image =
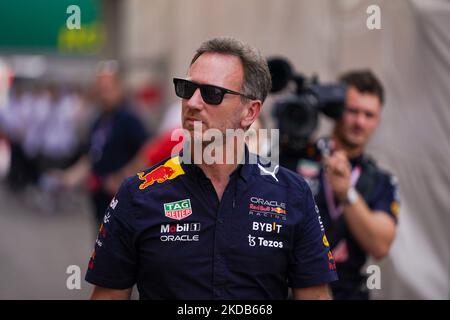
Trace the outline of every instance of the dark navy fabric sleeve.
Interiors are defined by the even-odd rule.
[[[338,279],[335,269],[335,263],[330,250],[323,225],[321,221],[317,206],[316,206],[310,189],[306,185],[301,198],[302,218],[296,229],[293,257],[290,267],[289,276],[289,283],[292,288],[300,288],[313,286],[334,281]]]
[[[393,218],[397,224],[397,220],[400,207],[400,200],[397,180],[395,176],[392,176],[388,174],[383,174],[380,178],[380,182],[374,195],[373,199],[370,200],[369,207],[374,211],[381,211],[386,213]]]
[[[90,259],[88,269],[85,280],[92,284],[107,288],[118,289],[126,289],[131,287],[136,283],[137,265],[137,252],[135,243],[135,214],[137,210],[133,204],[130,192],[127,186],[128,178],[121,186],[118,192],[111,202],[106,212],[96,240],[95,247]]]

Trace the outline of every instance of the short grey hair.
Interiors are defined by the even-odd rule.
[[[240,58],[243,68],[244,77],[241,89],[242,93],[254,99],[261,100],[262,104],[264,102],[271,88],[271,75],[266,60],[257,49],[233,37],[217,37],[203,42],[197,50],[191,62],[190,66],[204,53],[218,53],[235,56]]]

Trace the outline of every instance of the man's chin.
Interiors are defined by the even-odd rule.
[[[347,139],[347,145],[352,148],[359,148],[364,147],[365,143],[366,145],[366,140],[362,138],[360,139]]]
[[[195,121],[185,120],[187,121],[183,121],[182,125],[183,129],[190,131],[191,132],[192,130],[193,132],[196,127],[202,130],[203,132],[207,130],[208,129],[207,125],[204,122],[198,121],[193,122]]]
[[[183,128],[185,131],[185,135],[187,134],[189,135],[188,139],[193,142],[199,143],[203,144],[203,143],[205,140],[204,134],[203,130],[202,132],[195,131],[194,128],[185,127]]]

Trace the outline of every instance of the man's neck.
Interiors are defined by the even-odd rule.
[[[113,103],[109,104],[104,104],[102,108],[102,113],[104,116],[108,116],[116,112],[120,107],[123,103],[123,100],[121,99]]]
[[[202,170],[208,178],[213,179],[216,181],[228,181],[229,175],[237,168],[239,163],[241,163],[243,157],[245,156],[243,150],[239,150],[238,144],[234,144],[234,148],[231,148],[226,145],[224,145],[221,153],[222,155],[221,159],[216,159],[220,162],[218,163],[207,164],[203,158],[202,163],[198,165]],[[204,148],[202,149],[202,154],[205,155]],[[232,154],[232,158],[228,155]],[[226,161],[231,159],[231,162]]]
[[[212,182],[223,183],[228,183],[229,177],[233,171],[237,168],[238,164],[207,164],[203,163],[198,165],[199,167],[204,173]]]
[[[209,179],[215,188],[219,200],[220,200],[225,189],[228,184],[231,174],[235,171],[242,159],[245,155],[243,151],[238,148],[235,143],[234,149],[229,148],[225,145],[222,153],[223,157],[223,161],[220,163],[215,163],[209,164],[205,163],[205,159],[202,158],[202,163],[197,165]],[[226,152],[231,152],[233,155],[233,160],[230,164],[226,162]],[[202,154],[204,154],[204,148],[202,148]]]

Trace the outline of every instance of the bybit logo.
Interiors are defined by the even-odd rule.
[[[281,230],[282,226],[282,225],[274,223],[276,222],[271,223],[267,223],[253,222],[253,230],[256,231],[262,231],[266,232],[271,233],[271,232],[279,234]]]

